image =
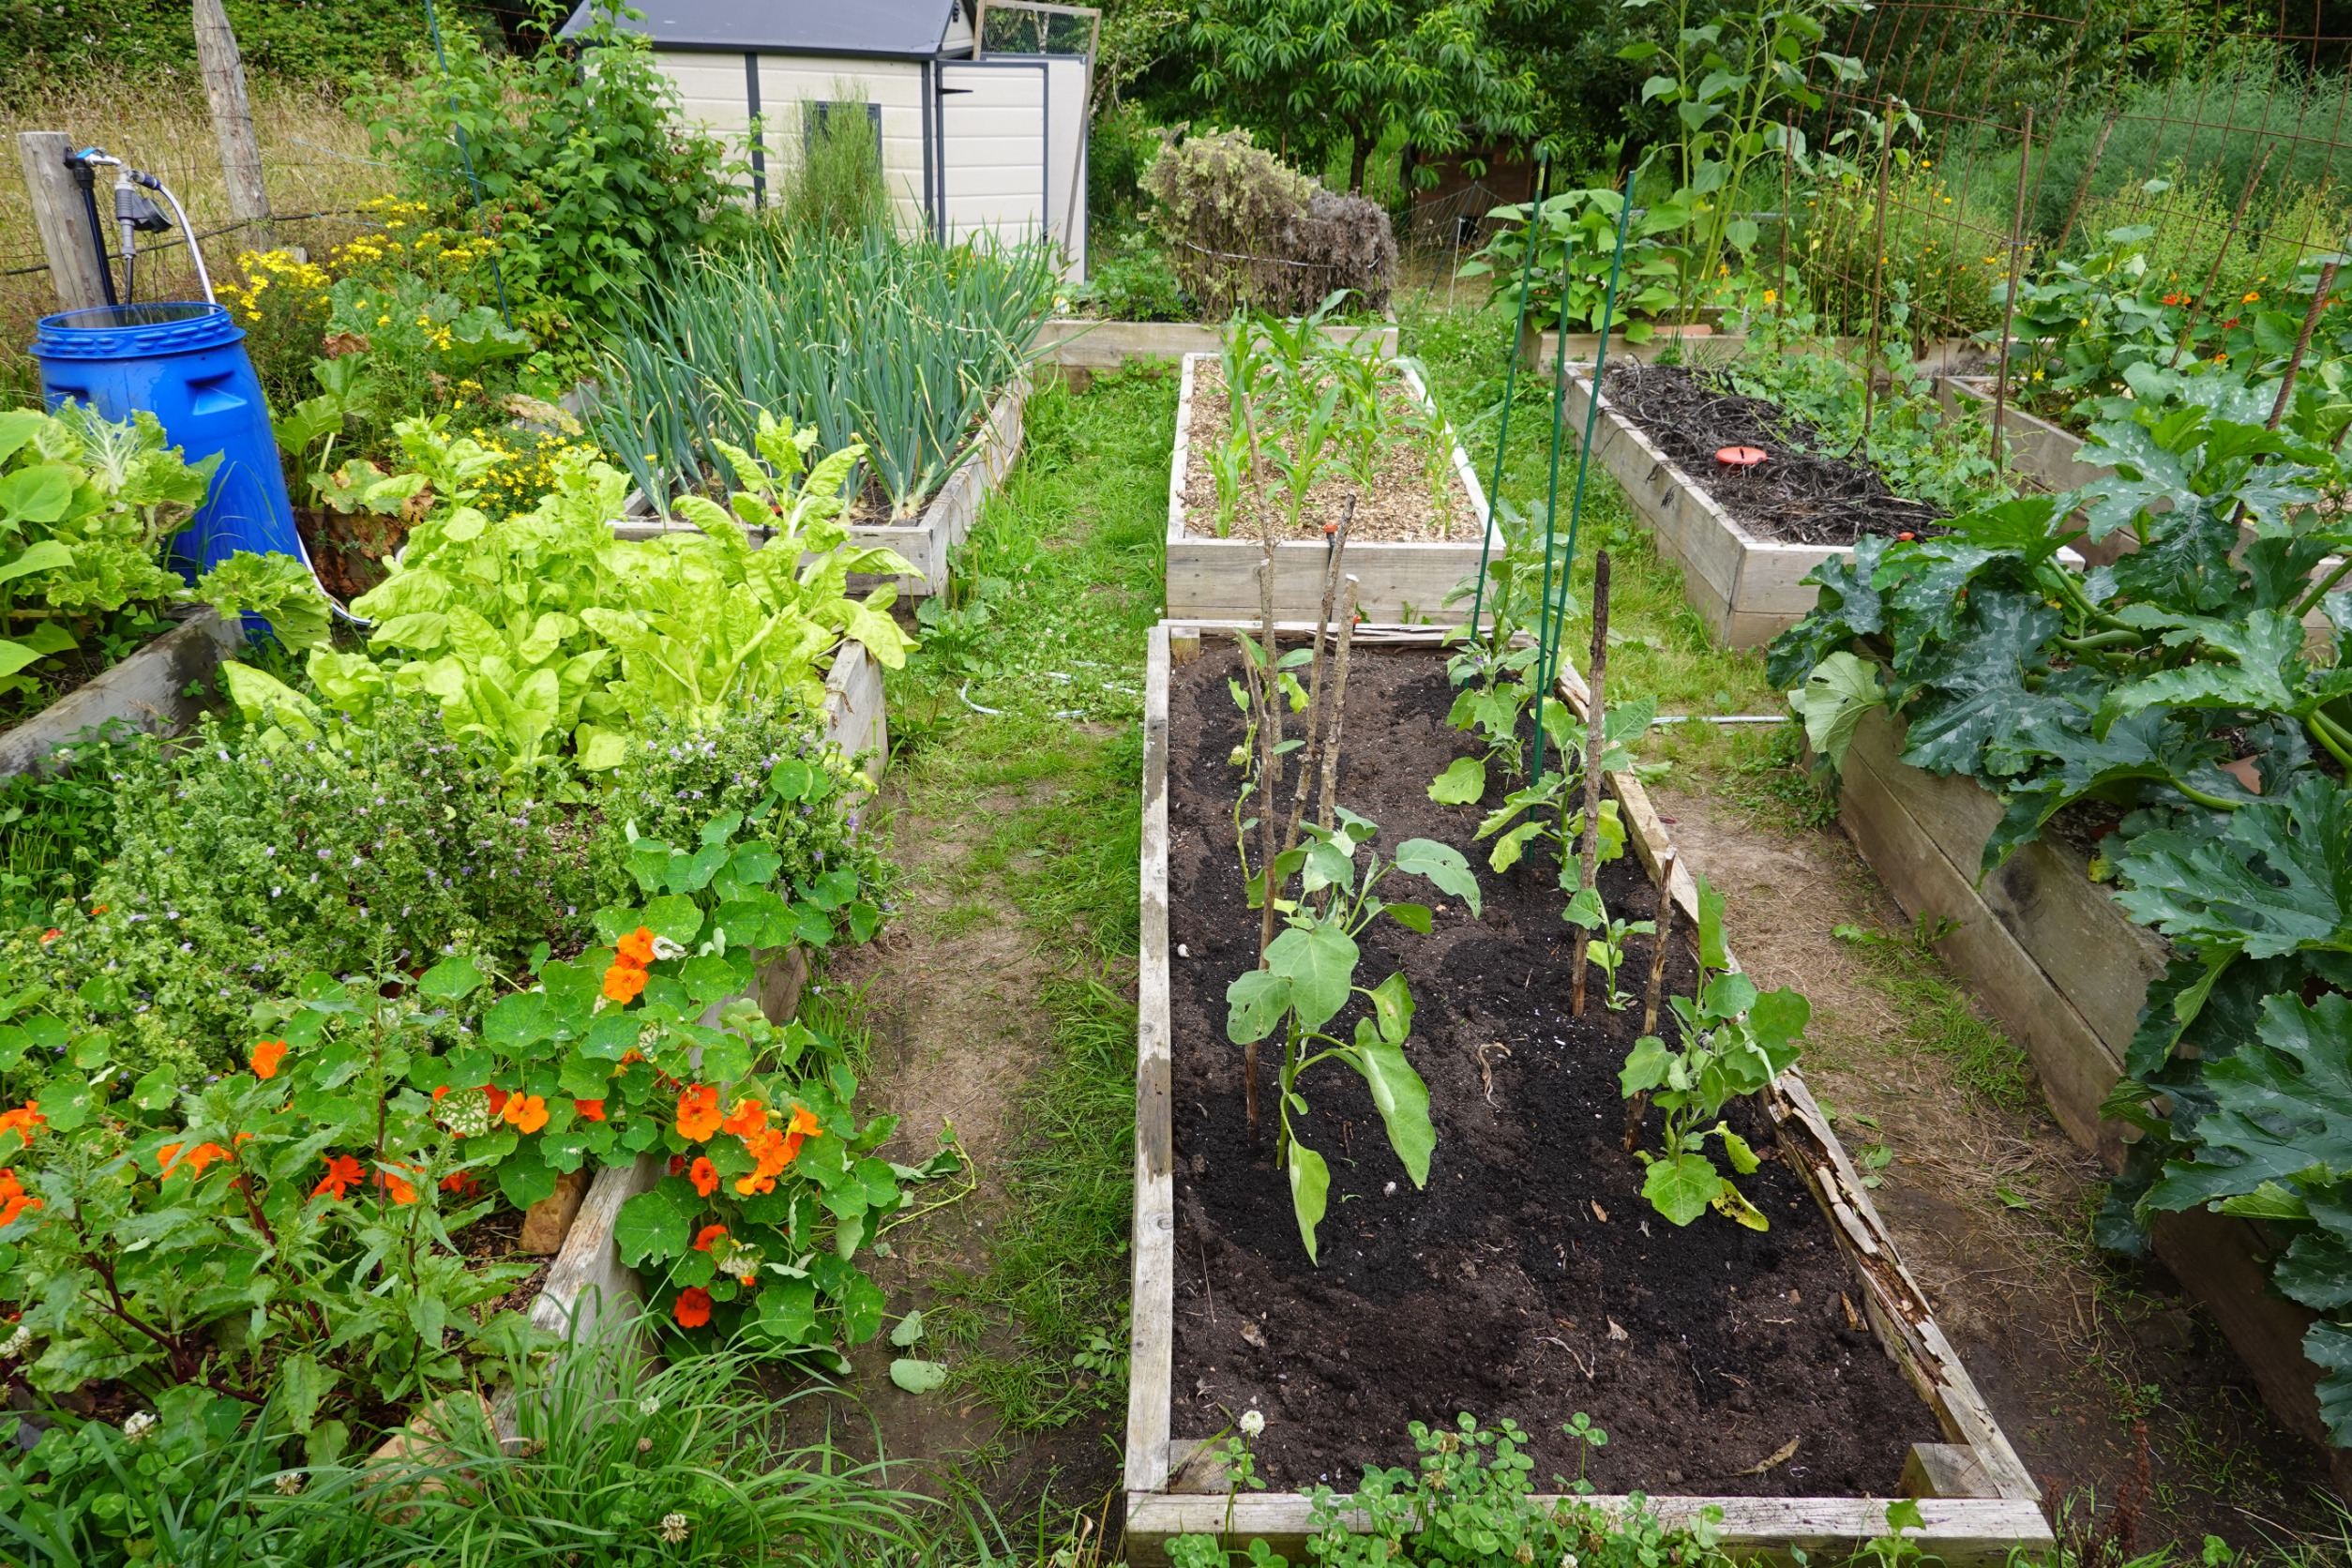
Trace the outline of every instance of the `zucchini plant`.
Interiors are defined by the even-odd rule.
[[[1638,1038],[1620,1072],[1621,1090],[1629,1101],[1644,1095],[1664,1114],[1659,1150],[1635,1150],[1647,1168],[1641,1192],[1655,1210],[1677,1227],[1689,1225],[1711,1208],[1752,1230],[1767,1230],[1770,1222],[1717,1167],[1707,1144],[1714,1138],[1735,1175],[1752,1174],[1759,1159],[1744,1139],[1721,1118],[1732,1100],[1756,1093],[1798,1060],[1811,1007],[1803,995],[1788,988],[1762,994],[1747,976],[1730,969],[1722,929],[1723,897],[1702,878],[1697,880],[1698,976],[1693,996],[1668,998],[1678,1024],[1678,1048],[1652,1033]]]
[[[1324,1156],[1300,1140],[1293,1118],[1308,1109],[1298,1082],[1306,1070],[1329,1060],[1343,1063],[1364,1078],[1390,1143],[1416,1186],[1425,1185],[1435,1138],[1426,1087],[1403,1053],[1415,1008],[1402,972],[1367,989],[1354,983],[1361,954],[1356,937],[1382,914],[1410,929],[1427,935],[1433,913],[1425,904],[1384,900],[1379,885],[1396,870],[1419,877],[1479,912],[1479,884],[1459,851],[1429,839],[1406,840],[1390,865],[1370,854],[1359,873],[1356,855],[1377,836],[1377,824],[1342,807],[1334,827],[1304,824],[1308,842],[1282,852],[1270,868],[1276,910],[1285,927],[1266,950],[1264,967],[1244,972],[1228,987],[1228,1038],[1244,1045],[1281,1034],[1277,1166],[1287,1171],[1297,1222],[1309,1260],[1317,1259],[1316,1230],[1325,1212],[1330,1175]],[[1357,1017],[1351,1036],[1324,1032],[1356,996],[1369,1003],[1370,1013]],[[1293,875],[1300,879],[1296,899],[1279,896]]]

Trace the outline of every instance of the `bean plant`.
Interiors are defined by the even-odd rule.
[[[1297,1220],[1310,1261],[1317,1259],[1316,1229],[1325,1212],[1330,1172],[1322,1155],[1301,1141],[1291,1117],[1307,1109],[1297,1082],[1308,1068],[1331,1059],[1353,1067],[1365,1080],[1393,1148],[1417,1187],[1425,1185],[1437,1135],[1429,1118],[1427,1089],[1404,1054],[1415,1006],[1401,971],[1370,989],[1353,984],[1362,954],[1355,938],[1382,914],[1425,936],[1432,929],[1432,911],[1425,904],[1384,901],[1376,890],[1395,870],[1420,877],[1480,912],[1478,884],[1459,851],[1429,839],[1410,839],[1399,846],[1393,865],[1368,854],[1360,872],[1356,854],[1376,837],[1378,824],[1341,807],[1336,827],[1303,826],[1310,841],[1282,853],[1270,869],[1277,908],[1286,927],[1266,950],[1266,966],[1244,972],[1228,987],[1228,1037],[1241,1045],[1281,1033],[1279,1168],[1287,1169]],[[1351,1039],[1322,1032],[1358,995],[1369,1002],[1371,1013],[1358,1018]],[[1286,900],[1280,893],[1293,875],[1300,878],[1299,897]]]
[[[1621,1093],[1629,1101],[1645,1094],[1665,1115],[1659,1149],[1635,1151],[1647,1168],[1642,1193],[1654,1209],[1677,1227],[1689,1225],[1711,1208],[1750,1229],[1765,1230],[1770,1223],[1714,1163],[1706,1144],[1714,1138],[1736,1175],[1752,1174],[1759,1164],[1754,1149],[1721,1118],[1729,1102],[1760,1090],[1797,1061],[1811,1007],[1793,988],[1760,993],[1749,977],[1731,969],[1722,933],[1723,897],[1702,877],[1697,883],[1699,971],[1694,995],[1668,999],[1679,1026],[1677,1048],[1653,1033],[1639,1037],[1620,1072]]]

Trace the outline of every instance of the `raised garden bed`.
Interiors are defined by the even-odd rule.
[[[2006,464],[2019,475],[2050,493],[2074,490],[2110,475],[2113,470],[2075,460],[2083,438],[2052,422],[2021,411],[2012,400],[2001,413]],[[1995,381],[1991,376],[1949,374],[1935,377],[1937,398],[1949,411],[1973,405],[1990,418],[1995,397]]]
[[[1224,328],[1218,324],[1178,322],[1134,322],[1057,318],[1044,323],[1038,343],[1040,361],[1068,370],[1115,369],[1138,360],[1181,361],[1191,354],[1215,354]],[[1328,324],[1319,329],[1333,342],[1352,343],[1368,335],[1378,335],[1381,355],[1393,357],[1397,353],[1398,332],[1394,323],[1383,326]]]
[[[1561,1017],[1568,942],[1549,875],[1478,873],[1488,900],[1481,925],[1440,912],[1435,939],[1367,937],[1367,980],[1400,963],[1416,984],[1416,1065],[1430,1084],[1440,1139],[1426,1192],[1399,1182],[1366,1093],[1344,1073],[1318,1080],[1312,1126],[1336,1158],[1319,1272],[1306,1265],[1279,1176],[1244,1147],[1236,1051],[1224,1038],[1224,987],[1247,961],[1230,816],[1236,714],[1225,691],[1230,626],[1172,623],[1154,629],[1147,686],[1133,1331],[1126,1474],[1130,1560],[1157,1563],[1177,1533],[1259,1537],[1298,1559],[1314,1484],[1349,1485],[1362,1462],[1403,1462],[1406,1419],[1517,1418],[1530,1430],[1539,1476],[1579,1468],[1557,1432],[1576,1410],[1611,1432],[1591,1473],[1605,1492],[1650,1491],[1669,1524],[1720,1507],[1724,1544],[1738,1554],[1846,1548],[1885,1532],[1886,1499],[1904,1489],[1928,1495],[1919,1545],[1951,1563],[1992,1563],[2051,1540],[2027,1474],[1936,1324],[1832,1131],[1793,1070],[1736,1113],[1745,1132],[1775,1152],[1750,1183],[1773,1229],[1757,1235],[1712,1214],[1678,1232],[1642,1203],[1614,1076],[1633,1030],[1601,1008],[1575,1022]],[[1476,809],[1431,806],[1425,784],[1455,749],[1435,629],[1364,626],[1348,719],[1382,737],[1378,751],[1345,766],[1344,801],[1383,825],[1376,849],[1417,834],[1468,846]],[[1612,908],[1646,914],[1667,840],[1636,779],[1610,776],[1635,853],[1606,873]],[[1228,1497],[1212,1466],[1194,1463],[1200,1439],[1227,1428],[1254,1395],[1269,1423],[1255,1450],[1275,1490]],[[1678,867],[1668,886],[1689,929],[1696,889]],[[1584,690],[1571,672],[1562,694],[1580,707]]]
[[[893,549],[917,569],[915,573],[894,579],[903,598],[914,599],[943,595],[948,582],[950,552],[967,537],[987,497],[1000,486],[1020,452],[1025,407],[1033,381],[1025,374],[1001,393],[973,436],[968,455],[925,505],[919,518],[904,523],[852,523],[851,535],[857,546]],[[694,531],[691,523],[659,515],[641,490],[630,492],[623,516],[612,524],[618,538],[645,540],[666,533]],[[882,579],[852,575],[852,589],[874,587]],[[763,530],[751,530],[755,542],[764,542]]]
[[[2049,1108],[2073,1140],[2118,1170],[2131,1129],[2100,1114],[2117,1081],[2150,982],[2163,972],[2170,949],[2160,935],[2132,921],[2106,888],[2090,881],[2086,852],[2049,833],[2023,846],[1998,869],[1979,880],[1982,850],[2003,812],[2000,804],[1971,778],[1937,776],[1901,761],[1902,738],[1894,724],[1873,713],[1858,727],[1841,776],[1840,821],[1906,913],[1949,924],[1936,949],[2028,1054]],[[2254,1222],[2196,1210],[2157,1214],[2150,1237],[2157,1258],[2207,1306],[2255,1379],[2271,1411],[2293,1432],[2326,1447],[2314,1386],[2319,1371],[2300,1351],[2313,1314],[2269,1290],[2261,1259],[2275,1250]],[[2352,1454],[2327,1449],[2338,1491],[2352,1495]]]
[[[0,777],[23,773],[39,764],[51,752],[113,721],[152,732],[173,729],[193,719],[204,704],[189,689],[209,679],[221,659],[244,645],[244,626],[207,609],[0,735]]]
[[[1446,622],[1465,618],[1468,607],[1444,603],[1453,588],[1478,570],[1483,533],[1497,552],[1503,547],[1489,520],[1487,503],[1467,454],[1454,445],[1451,497],[1455,538],[1441,539],[1425,524],[1431,511],[1428,488],[1413,471],[1385,489],[1380,523],[1371,509],[1359,509],[1347,550],[1347,571],[1360,580],[1360,606],[1371,620]],[[1204,442],[1222,435],[1222,397],[1210,398],[1216,356],[1198,353],[1184,358],[1171,467],[1167,550],[1167,611],[1170,617],[1214,618],[1256,615],[1263,547],[1249,519],[1222,539],[1214,535],[1214,484],[1197,454]],[[1321,538],[1278,538],[1275,548],[1276,617],[1309,617],[1318,612],[1322,596],[1326,550]],[[1394,367],[1407,396],[1434,415],[1427,390],[1410,366]],[[1319,505],[1319,490],[1307,513],[1314,523],[1336,520],[1336,501]],[[1334,495],[1349,487],[1335,475],[1329,483]],[[1400,455],[1396,460],[1411,471],[1412,459]]]

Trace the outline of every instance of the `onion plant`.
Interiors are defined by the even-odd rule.
[[[886,500],[892,520],[910,519],[955,469],[994,392],[1029,364],[1056,276],[1052,254],[1044,245],[943,247],[875,229],[851,238],[771,228],[739,251],[700,254],[656,291],[611,351],[593,431],[657,505],[680,494],[744,488],[749,476],[732,474],[721,444],[750,450],[761,415],[818,429],[828,451],[863,440],[868,456],[852,483]]]

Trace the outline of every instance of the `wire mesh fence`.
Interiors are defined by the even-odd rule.
[[[2213,30],[2190,18],[2161,28],[2137,27],[2096,6],[2078,18],[2021,7],[1891,0],[1857,16],[1843,47],[1871,67],[1862,83],[1829,88],[1810,131],[1843,161],[1840,175],[1815,183],[1783,169],[1784,191],[1741,193],[1754,205],[1789,204],[1794,218],[1763,244],[1762,261],[1795,268],[1806,299],[1840,331],[1859,333],[1877,319],[1921,350],[1939,340],[1998,341],[2006,279],[2106,264],[2100,254],[2117,230],[2148,229],[2126,241],[2158,296],[2209,316],[2301,293],[2307,300],[2317,263],[2352,244],[2352,87],[2342,72],[2352,44],[2282,5],[2266,28]]]

